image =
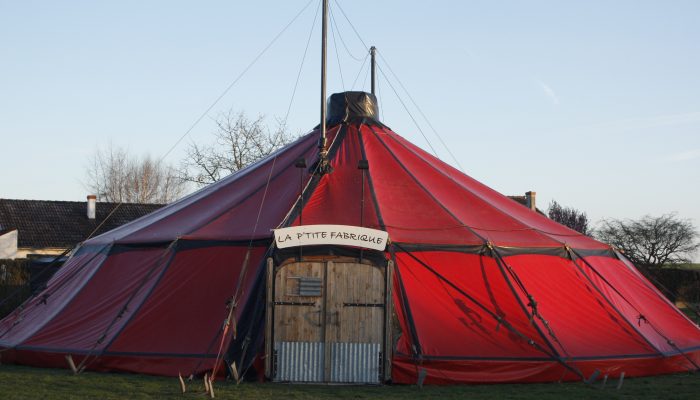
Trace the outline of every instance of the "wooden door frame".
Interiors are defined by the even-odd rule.
[[[274,324],[275,318],[274,314],[275,306],[276,276],[282,268],[291,264],[306,262],[320,262],[324,264],[322,269],[323,283],[323,290],[321,304],[321,312],[323,324],[321,331],[321,340],[324,344],[324,371],[323,375],[325,383],[330,381],[330,352],[325,348],[328,325],[327,315],[327,276],[329,265],[333,265],[334,261],[353,262],[370,266],[384,271],[384,312],[382,342],[381,346],[383,357],[380,367],[382,372],[381,383],[391,380],[392,371],[391,364],[393,353],[393,344],[392,339],[394,310],[393,305],[393,284],[394,264],[392,260],[388,260],[384,266],[356,258],[337,256],[326,256],[322,257],[311,257],[304,259],[288,258],[276,266],[272,257],[267,258],[266,295],[265,353],[264,360],[265,375],[269,380],[273,380],[274,358]]]

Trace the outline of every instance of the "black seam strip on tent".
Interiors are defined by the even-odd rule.
[[[573,254],[583,261],[590,269],[610,287],[637,312],[642,316],[643,316],[636,306],[634,305],[624,296],[601,274],[584,258],[578,256],[575,251],[572,250]],[[666,340],[669,345],[676,349],[694,366],[695,370],[700,370],[700,366],[692,359],[685,354],[675,343],[654,326],[651,322],[647,320],[647,321],[654,331],[661,337]],[[572,258],[573,263],[578,266],[574,259]]]
[[[399,296],[409,330],[411,341],[414,347],[415,355],[421,358],[423,354],[416,326],[410,306],[410,304],[406,292],[398,263],[395,256],[395,246],[392,244],[390,248],[390,252],[393,263],[394,262],[396,277],[399,283],[399,287],[400,291]]]
[[[624,296],[603,276],[585,259],[577,256],[580,259],[587,265],[589,269],[595,273],[605,283],[611,288],[626,302],[637,312],[642,316],[643,316],[636,306],[634,305]],[[649,324],[656,333],[664,339],[665,339],[667,343],[678,351],[694,366],[696,370],[700,370],[700,366],[683,352],[678,346],[658,329],[649,321],[647,320]],[[639,334],[656,350],[661,353],[660,349],[656,348],[642,333],[636,330],[631,322],[630,322],[623,316],[622,316],[633,328]],[[580,267],[572,256],[572,261],[581,272],[589,278]],[[593,286],[597,288],[595,284],[594,284],[589,280]],[[576,256],[575,251],[572,255]]]
[[[574,251],[571,258],[572,262],[578,271],[584,276],[589,283],[615,312],[632,328],[634,332],[638,335],[658,354],[664,354],[663,351],[653,344],[641,331],[636,328],[632,322],[627,319],[627,318],[602,291],[599,286],[595,284],[576,261],[577,254]],[[614,290],[622,299],[629,303],[629,301],[613,286],[603,277],[594,270],[594,271],[604,282],[608,283],[608,286]],[[593,270],[593,268],[586,261],[586,265]],[[632,308],[636,310],[636,306]]]
[[[114,317],[102,332],[81,362],[77,367],[77,370],[81,370],[96,361],[104,351],[116,338],[122,330],[121,328],[113,335],[108,344],[100,349],[97,348],[105,338],[114,325],[121,319],[123,313],[127,311],[131,301],[135,299],[137,295],[144,287],[153,274],[161,264],[165,255],[169,252],[171,252],[163,269],[165,270],[174,256],[177,245],[177,241],[173,241],[169,247],[165,249],[165,253],[159,256],[154,262],[152,267],[150,267],[145,275],[120,308]],[[137,307],[137,311],[146,300],[150,294],[152,289],[156,286],[163,274],[160,274]],[[134,312],[127,322],[128,323],[135,314]],[[91,356],[95,357],[88,362]],[[125,323],[122,328],[127,324]]]
[[[395,256],[395,246],[391,245],[389,248],[390,255],[395,267],[396,277],[399,284],[401,304],[409,330],[411,342],[418,357],[422,357],[422,348],[416,326],[401,275],[399,266]],[[386,226],[379,205],[372,177],[371,165],[367,173],[367,180],[372,200],[374,204],[376,216],[382,230],[386,230]],[[367,159],[364,141],[360,124],[357,127],[358,140],[360,145],[361,154],[363,159]],[[373,132],[372,128],[369,129]]]
[[[550,336],[554,339],[565,354],[567,359],[571,358],[563,343],[559,339],[547,320],[537,310],[534,296],[529,292],[520,278],[513,268],[508,265],[495,248],[491,249],[495,256],[494,259],[507,283],[526,315],[530,317],[530,322],[544,337],[544,333],[536,322],[535,318],[539,319],[542,324],[546,327]],[[513,286],[506,273],[507,268],[513,279],[518,285],[525,295],[528,300],[533,303],[528,304],[532,309],[531,313],[527,311],[527,307],[520,297],[515,291],[515,287]],[[560,355],[553,343],[549,340],[545,339],[552,350],[555,354]]]
[[[470,361],[474,360],[489,361],[552,361],[551,358],[539,357],[496,357],[460,356],[443,356],[425,355],[424,359],[428,361],[434,360],[439,361],[448,361],[452,360],[457,361]],[[660,358],[659,354],[655,353],[637,354],[615,355],[595,356],[574,356],[569,359],[579,361],[593,361],[600,360],[623,359],[656,358]],[[678,351],[672,352],[665,352],[660,355],[663,357],[682,356],[682,353]],[[700,350],[700,346],[694,346],[694,347],[682,349],[682,352],[691,352]],[[395,355],[409,358],[411,355],[395,351]]]
[[[487,201],[463,185],[457,182],[452,178],[448,175],[436,168],[431,165],[425,160],[414,152],[406,147],[405,145],[394,138],[390,136],[393,140],[408,151],[420,158],[426,164],[431,167],[437,172],[451,180],[459,186],[473,195],[481,199],[482,201],[487,202]],[[526,315],[530,316],[525,305],[515,291],[515,289],[512,285],[499,261],[499,266],[506,280],[518,302],[522,307]],[[558,354],[553,346],[553,345],[541,330],[538,324],[533,324],[542,337],[553,351]],[[538,230],[533,230],[542,236],[563,244],[563,245],[567,245],[565,243],[549,234],[547,234]],[[497,207],[494,207],[495,210],[521,224],[526,226],[523,222],[516,218],[510,215],[503,210]],[[378,140],[382,142],[391,154],[391,152],[386,144],[377,136]],[[410,175],[410,173],[398,160],[396,156],[393,156],[404,168]]]
[[[371,166],[367,171],[367,181],[371,197],[374,204],[375,212],[377,218],[380,226],[382,230],[386,231],[386,227],[379,205],[376,194],[375,188],[372,177],[372,171]],[[361,126],[357,126],[358,141],[360,145],[361,155],[364,160],[367,160],[366,152],[363,137],[361,130]]]
[[[178,353],[159,353],[139,352],[117,351],[106,351],[102,353],[102,357],[113,356],[142,357],[161,357],[184,358],[215,358],[217,354],[208,354],[186,353],[182,354]],[[17,346],[17,351],[24,351],[41,352],[66,354],[81,355],[87,354],[90,351],[82,349],[60,348],[54,348],[38,346]]]
[[[152,213],[153,216],[157,215],[156,219],[148,224],[150,225],[157,223],[167,218],[173,217],[208,196],[204,192],[207,187],[203,187],[187,195],[177,201],[166,205]],[[234,184],[238,179],[233,179],[231,176],[254,170],[257,167],[264,164],[269,160],[281,154],[286,150],[302,145],[309,135],[312,135],[313,131],[308,133],[286,146],[277,150],[264,158],[253,163],[234,173],[223,178],[218,182],[222,182],[230,177],[233,181],[224,185]],[[128,222],[114,230],[132,226],[132,224],[138,223],[141,218]],[[138,228],[125,236],[126,237],[133,235],[143,230],[146,225]],[[169,211],[173,208],[180,206],[182,207]]]
[[[191,240],[179,238],[178,250],[186,250],[203,248],[214,247],[250,247],[267,247],[274,241],[270,238],[254,239],[253,241],[247,240]]]
[[[397,242],[404,249],[408,251],[439,251],[454,252],[468,254],[479,254],[484,252],[484,245],[461,245],[447,244],[417,243]],[[555,256],[568,259],[568,254],[565,246],[557,247],[516,247],[498,246],[492,245],[504,257],[523,255],[542,255]],[[612,258],[617,258],[612,250],[607,249],[599,250],[587,250],[573,249],[579,254],[587,256],[598,256]]]
[[[562,241],[552,236],[562,236],[545,232],[539,229],[533,228],[529,226],[524,222],[519,219],[514,217],[505,211],[497,207],[475,192],[459,182],[446,173],[436,168],[427,160],[414,151],[410,149],[404,144],[400,142],[395,137],[389,137],[402,147],[417,157],[436,172],[447,178],[460,187],[485,203],[491,205],[493,209],[522,225],[531,229],[538,234],[556,242],[562,243]],[[575,236],[587,236],[568,227],[566,227],[579,235]]]
[[[493,250],[492,258],[495,260],[503,277],[510,289],[515,299],[530,322],[543,339],[547,345],[557,357],[561,357],[559,351],[555,348],[553,343],[547,338],[545,334],[535,320],[534,312],[529,312],[525,304],[517,293],[513,284],[508,277],[501,259],[496,251]],[[528,298],[531,296],[520,280],[513,271],[513,277],[517,282],[521,289]],[[567,351],[561,346],[565,353]],[[554,337],[555,340],[559,341]]]
[[[105,352],[102,356],[125,356],[148,357],[161,357],[184,358],[201,358],[214,359],[218,356],[215,354],[189,354],[167,353],[157,353],[135,352]]]
[[[486,239],[473,230],[473,229],[466,225],[433,195],[408,169],[389,148],[387,144],[386,144],[372,127],[370,128],[377,140],[383,145],[386,150],[394,159],[398,164],[413,180],[420,188],[432,198],[434,202],[438,205],[455,220],[455,221],[464,226],[474,235],[483,241],[485,246],[488,242]],[[550,349],[552,350],[556,357],[559,357],[559,353],[541,329],[538,324],[533,324],[533,325],[538,333]],[[531,317],[527,310],[526,306],[522,302],[520,298],[515,291],[506,275],[504,277],[511,288],[513,295],[521,306],[522,310],[529,320]],[[568,365],[563,361],[559,360],[566,368],[571,370],[583,378],[581,372]],[[408,254],[412,256],[409,252]]]
[[[71,275],[67,278],[63,282],[58,288],[60,288],[68,282],[73,280],[74,277],[88,265],[99,255],[104,251],[106,254],[104,258],[94,270],[90,276],[86,280],[77,290],[78,294],[89,283],[101,268],[108,258],[112,245],[104,245],[102,250],[97,252],[80,267],[70,273]],[[71,304],[78,295],[74,295],[58,310],[48,319],[43,323],[34,329],[30,334],[26,335],[25,341],[29,339],[51,322]],[[0,333],[0,338],[3,337],[19,324],[13,324],[10,328],[1,334]],[[27,300],[29,302],[43,294],[48,290],[48,288]],[[35,302],[34,307],[38,306],[40,304]],[[55,290],[50,293],[50,295],[54,295]]]
[[[255,195],[259,192],[267,187],[269,183],[271,183],[275,180],[296,162],[296,157],[288,164],[282,166],[279,170],[268,182],[267,178],[264,183],[251,192],[246,196],[235,204],[201,224],[196,228],[192,231],[191,231],[186,234],[192,234],[192,232],[196,231],[218,219],[218,218],[236,208],[247,200]],[[306,147],[300,154],[304,154],[311,150],[315,146],[315,142],[312,142],[312,144]],[[273,162],[270,163],[270,169],[273,165]]]
[[[308,184],[303,190],[302,195],[303,201],[301,205],[301,209],[305,208],[308,202],[313,195],[321,179],[320,175],[313,173]],[[346,135],[347,127],[344,123],[339,129],[332,142],[328,152],[328,161],[334,159],[336,154]],[[285,218],[280,225],[282,227],[289,227],[296,219],[299,214],[300,210],[299,202],[300,198],[298,197],[293,203]]]
[[[432,200],[436,204],[457,223],[482,241],[482,245],[485,245],[488,241],[483,237],[477,233],[470,227],[466,225],[444,205],[420,182],[389,148],[376,131],[371,127],[369,127],[377,140],[391,156],[401,168]]]
[[[580,377],[583,378],[582,373],[577,369],[569,365],[563,360],[555,354],[551,354],[543,347],[518,330],[504,318],[500,317],[466,292],[457,286],[424,262],[408,251],[406,254],[416,261],[422,266],[432,273],[438,278],[450,286],[463,296],[485,312],[504,327],[519,337],[527,342],[536,349],[548,356],[552,360],[558,363],[568,370]],[[547,343],[549,342],[545,339]]]
[[[530,227],[524,222],[497,207],[479,195],[444,172],[440,170],[414,151],[410,149],[404,144],[398,141],[395,137],[388,135],[391,140],[392,140],[412,154],[420,160],[426,165],[431,168],[436,172],[451,181],[456,185],[480,200],[485,204],[489,205],[492,208],[509,219],[516,222],[524,227],[528,228],[540,236],[557,241],[556,239],[552,239],[549,235],[537,229]],[[469,227],[470,230],[476,234],[473,229]],[[389,151],[389,147],[385,144],[385,145]]]
[[[626,268],[644,278],[641,281],[648,289],[659,294],[661,298],[675,310],[677,314],[681,316],[692,324],[696,324],[690,318],[678,309],[674,304],[669,301],[668,297],[662,293],[665,292],[670,295],[677,297],[677,293],[675,293],[659,282],[650,272],[648,268],[644,268],[649,274],[648,276],[640,272],[630,260],[616,250],[612,250],[615,258],[621,262]],[[696,315],[700,317],[700,310],[685,301],[687,308],[690,308]]]
[[[241,275],[249,262],[251,254],[251,248],[247,248],[244,257],[242,261],[243,265],[242,265],[238,275],[234,280],[235,286],[233,291],[234,295],[230,296],[231,301],[227,300],[228,306],[226,309],[226,316],[224,319],[224,325],[216,328],[214,335],[207,346],[206,349],[207,355],[211,351],[213,346],[215,346],[218,339],[227,332],[225,330],[227,326],[231,326],[231,320],[229,319],[229,315],[237,321],[232,326],[237,326],[238,322],[233,309],[234,303],[238,300],[235,299],[236,293],[236,287],[240,285]],[[191,375],[195,375],[202,364],[202,359],[192,368]],[[216,359],[218,360],[221,354],[217,352]],[[268,252],[263,254],[262,260],[266,260],[265,256]],[[221,349],[224,353],[228,351],[228,347],[226,350]],[[226,338],[222,338],[225,343]],[[230,348],[231,343],[229,343]]]
[[[260,329],[263,333],[265,329],[267,306],[266,299],[267,293],[265,289],[266,287],[267,268],[266,267],[267,259],[271,257],[275,247],[271,246],[264,254],[257,269],[257,275],[253,283],[253,288],[246,304],[242,311],[240,320],[234,316],[236,319],[236,325],[240,328],[245,328],[243,322],[248,322],[248,326],[246,332],[246,336],[238,335],[232,339],[224,352],[224,357],[225,364],[230,366],[233,362],[238,361],[236,363],[240,376],[243,377],[254,361],[262,346],[264,354],[264,345],[265,335],[255,335],[253,330]],[[241,346],[241,351],[237,354],[236,346]],[[249,353],[248,352],[252,342],[253,352]],[[240,355],[238,360],[233,359]],[[249,310],[252,305],[252,311]],[[253,304],[249,305],[252,300]],[[258,297],[255,297],[256,292]],[[252,316],[247,316],[252,313]]]
[[[126,322],[122,326],[113,336],[109,342],[103,347],[103,354],[107,352],[114,342],[129,325],[138,314],[143,306],[150,298],[152,294],[159,285],[161,281],[172,264],[172,262],[179,249],[180,244],[177,240],[173,242],[172,252],[168,258],[163,269],[139,305],[133,311]]]
[[[140,249],[148,249],[161,248],[166,249],[172,242],[172,240],[163,242],[161,241],[157,242],[145,243],[121,243],[117,242],[113,243],[112,248],[110,255],[113,255]]]

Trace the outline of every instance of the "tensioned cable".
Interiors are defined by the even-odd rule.
[[[309,34],[303,55],[298,72],[295,84],[284,120],[284,125],[286,125],[288,119],[298,86],[303,67],[308,51],[310,43],[316,24],[317,19],[321,4],[321,2],[319,2]]]
[[[389,70],[392,75],[407,95],[410,100],[436,136],[442,144],[445,149],[455,162],[462,172],[465,172],[464,169],[445,142],[444,141],[420,107],[413,98],[409,92],[395,73],[387,61],[379,51],[379,57],[380,57]]]
[[[432,151],[434,156],[439,159],[437,153],[431,143],[414,117],[390,81],[379,64],[376,64],[380,72],[384,77],[389,86],[392,90],[396,96],[399,101],[400,102],[420,133],[423,137]]]
[[[336,30],[338,29],[333,27],[335,26],[332,11],[330,12],[331,26],[331,32],[337,63],[338,61],[338,67],[341,80],[341,84],[343,88],[343,91],[345,91],[345,87],[343,75],[342,70],[342,65],[340,60],[338,48],[336,40]]]
[[[349,48],[343,38],[340,30],[338,27],[337,21],[335,19],[333,15],[333,11],[332,7],[329,7],[330,14],[331,18],[331,22],[336,26],[336,30],[343,46],[350,57],[359,62],[363,61],[363,58],[359,57],[356,57],[349,49]]]
[[[383,107],[381,106],[383,103],[381,93],[381,85],[379,85],[379,81],[377,79],[376,83],[377,95],[379,99],[379,109],[381,116],[382,121],[386,120],[384,118],[384,116]]]
[[[178,140],[160,157],[159,161],[163,161],[201,121],[219,102],[248,71],[287,30],[309,6],[314,0],[310,0],[306,4],[263,49],[230,84],[226,88],[214,101],[194,122]],[[121,200],[114,209],[112,213],[106,217],[100,226],[106,222],[111,216],[123,203]],[[91,234],[88,239],[99,229],[99,225]]]
[[[369,57],[369,51],[366,55],[364,60],[354,80],[352,86],[351,84],[351,89],[354,89],[358,79],[359,79],[359,77],[364,68],[366,62]]]
[[[586,380],[582,372],[574,365],[570,365],[555,354],[548,351],[545,347],[541,345],[532,338],[520,331],[505,318],[499,315],[484,305],[454,283],[438,272],[435,269],[412,253],[403,248],[396,243],[393,244],[401,250],[411,258],[434,275],[440,280],[450,286],[493,319],[515,335],[526,342],[531,346],[548,356],[551,360],[558,363],[584,380]]]
[[[377,66],[391,88],[394,92],[400,102],[418,129],[432,151],[435,156],[439,159],[437,153],[420,126],[396,90],[391,83],[386,75],[377,63]],[[337,0],[334,0],[336,4],[346,20],[349,24],[364,47],[369,53],[369,48],[366,44],[357,30],[350,20],[347,15],[339,4]]]
[[[218,103],[248,71],[287,30],[309,6],[314,0],[309,0],[306,4],[284,27],[246,67],[226,88],[215,100],[195,121],[179,139],[168,150],[160,159],[162,161],[198,124]]]
[[[464,172],[464,169],[449,148],[420,108],[393,71],[389,65],[380,53],[379,55],[399,84],[406,93],[413,104],[428,124],[433,132],[438,138],[462,172]],[[337,0],[334,1],[347,21],[355,33],[357,37],[366,49],[369,50],[369,48],[340,5]],[[418,125],[414,117],[409,113],[408,109],[392,85],[392,89],[397,95],[404,108],[409,114],[409,115],[416,125]],[[428,140],[429,145],[437,158],[437,153]],[[419,127],[422,135],[427,139],[421,128]]]
[[[343,15],[346,20],[349,24],[364,47],[366,51],[369,51],[369,46],[366,45],[366,44],[359,33],[350,20],[337,0],[334,0],[334,2]]]

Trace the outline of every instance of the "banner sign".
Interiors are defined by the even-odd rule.
[[[283,248],[312,245],[337,245],[359,247],[383,251],[386,246],[388,238],[388,233],[384,231],[354,226],[338,225],[304,225],[278,229],[274,230],[276,246],[279,248]]]

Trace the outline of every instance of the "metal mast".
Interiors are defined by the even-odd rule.
[[[373,46],[370,48],[371,60],[371,94],[375,96],[375,80],[376,62],[375,58],[376,52],[376,48],[377,47]]]
[[[321,105],[320,126],[321,134],[318,145],[319,151],[319,173],[323,174],[327,172],[328,166],[326,140],[326,70],[327,36],[328,4],[328,0],[323,0],[322,35],[321,73]]]

